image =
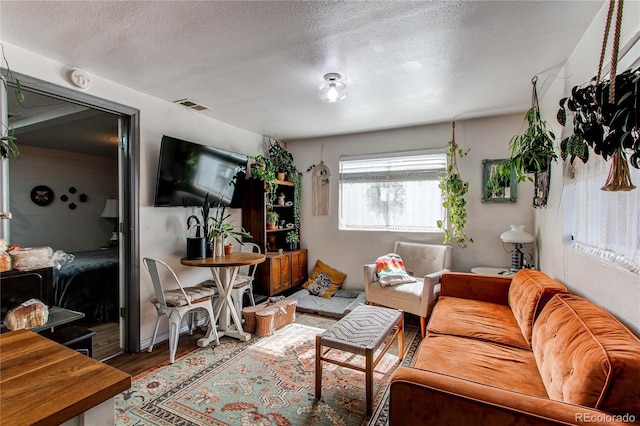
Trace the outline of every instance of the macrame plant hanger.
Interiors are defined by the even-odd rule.
[[[615,151],[612,157],[611,167],[606,181],[604,185],[601,189],[605,191],[628,191],[635,188],[630,179],[629,166],[621,147]],[[618,0],[617,4],[616,17],[612,46],[609,94],[609,103],[616,105],[615,93],[620,31],[622,20],[623,0]],[[597,81],[600,82],[604,58],[614,11],[615,0],[610,0],[598,68]]]

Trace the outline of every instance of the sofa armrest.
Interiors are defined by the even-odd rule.
[[[562,424],[567,425],[593,424],[622,425],[626,424],[621,419],[604,412],[586,407],[569,404],[545,398],[519,393],[477,383],[451,376],[409,367],[400,367],[393,374],[390,385],[389,424],[393,426],[416,425],[481,425],[494,426],[519,424],[534,425]]]
[[[365,264],[363,268],[364,270],[364,282],[365,296],[367,301],[370,301],[369,286],[377,280],[376,271],[376,264]]]
[[[441,281],[441,296],[455,297],[475,300],[504,305],[508,305],[508,294],[512,276],[499,276],[454,272],[443,274]]]

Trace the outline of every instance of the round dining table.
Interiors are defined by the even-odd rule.
[[[242,327],[241,313],[236,311],[232,298],[232,288],[240,267],[261,263],[265,261],[266,257],[264,254],[247,252],[235,252],[227,255],[194,260],[183,258],[180,261],[182,265],[194,267],[205,267],[210,268],[214,279],[218,286],[220,302],[216,306],[214,313],[214,323],[218,321],[218,333],[219,337],[228,336],[236,338],[242,341],[247,341],[251,338],[251,334],[244,331]],[[234,320],[232,325],[230,319]]]

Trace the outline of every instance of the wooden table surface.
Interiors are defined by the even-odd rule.
[[[223,256],[210,257],[204,259],[190,260],[186,258],[181,259],[180,263],[187,266],[204,267],[219,267],[242,266],[256,264],[263,262],[267,258],[264,254],[248,252],[236,252]]]
[[[131,386],[131,376],[123,372],[54,342],[29,330],[17,330],[0,335],[0,423],[4,425],[60,424],[113,397]]]

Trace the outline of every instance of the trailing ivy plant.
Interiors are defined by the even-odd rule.
[[[446,221],[440,220],[437,221],[437,228],[444,230],[444,244],[450,244],[453,242],[461,248],[466,248],[468,243],[473,243],[473,239],[467,236],[465,231],[467,224],[467,216],[465,195],[468,191],[469,183],[463,180],[460,175],[457,164],[457,159],[465,156],[469,153],[469,148],[465,151],[455,143],[455,133],[452,140],[447,143],[447,153],[448,163],[445,176],[440,179],[439,186],[442,196],[442,204],[446,211]],[[452,128],[455,129],[455,123],[452,123]]]

